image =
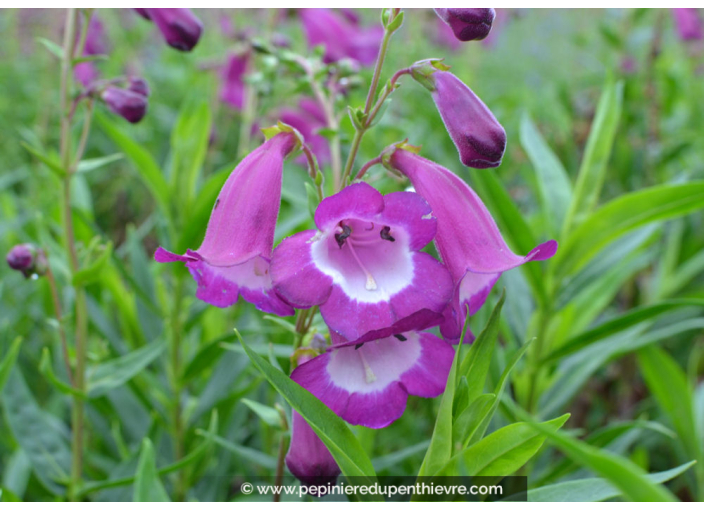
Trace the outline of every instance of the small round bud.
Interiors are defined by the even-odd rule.
[[[22,272],[27,279],[34,274],[41,275],[45,274],[48,267],[45,253],[42,250],[31,244],[21,244],[13,247],[8,253],[6,259],[9,266],[13,269]]]

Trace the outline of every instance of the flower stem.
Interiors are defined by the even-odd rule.
[[[174,433],[174,442],[175,462],[181,460],[184,454],[184,425],[180,399],[182,390],[181,379],[181,312],[183,293],[183,279],[179,274],[176,281],[174,292],[174,299],[171,317],[170,372],[170,381],[173,395],[172,410],[172,425]],[[185,471],[181,468],[178,475],[175,491],[175,500],[180,501],[185,500],[187,489]]]
[[[58,286],[50,267],[48,267],[45,274],[50,287],[55,314],[58,322],[59,332],[62,348],[62,353],[68,378],[72,386],[75,385],[71,368],[65,329],[63,323],[63,316],[58,291]]]
[[[388,45],[391,37],[394,31],[386,26],[384,34],[375,66],[372,79],[365,104],[364,112],[365,120],[362,126],[356,130],[338,190],[345,186],[350,175],[363,137],[365,133],[369,128],[373,119],[370,115],[373,101],[377,91],[383,65],[388,49]],[[396,11],[395,16],[399,16]]]

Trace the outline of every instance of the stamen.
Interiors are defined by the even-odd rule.
[[[352,232],[351,228],[347,225],[343,225],[342,227],[342,231],[341,233],[337,233],[335,234],[335,238],[340,248],[345,244],[345,240],[352,234]]]
[[[393,242],[395,241],[395,238],[390,235],[390,227],[388,226],[384,226],[380,231],[380,235],[381,239]]]
[[[376,381],[376,377],[364,356],[360,350],[359,355],[364,367],[365,375],[365,379],[368,384],[371,384]]]
[[[408,339],[404,336],[405,335],[397,334],[392,335],[399,340],[399,341],[404,342]]]
[[[354,349],[357,350],[363,346],[365,344],[361,343],[359,344],[357,344]]]
[[[353,246],[353,243],[349,242],[347,245],[352,255],[366,276],[365,290],[372,291],[377,289],[377,285],[373,277],[365,267],[359,258]],[[342,245],[339,246],[342,247]]]

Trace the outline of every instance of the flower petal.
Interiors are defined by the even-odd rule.
[[[405,409],[408,393],[426,397],[434,397],[443,392],[455,350],[445,342],[429,333],[407,332],[404,342],[392,337],[369,342],[358,349],[350,347],[333,350],[299,366],[290,377],[316,396],[342,418],[354,425],[362,425],[372,428],[382,428],[399,418]]]
[[[437,227],[437,222],[427,201],[417,193],[409,192],[397,192],[384,195],[384,209],[381,215],[380,221],[385,224],[400,226],[409,234],[409,246],[411,250],[418,251],[431,242],[435,236]]]
[[[384,209],[384,198],[381,193],[365,182],[361,182],[350,185],[335,195],[325,198],[319,205],[315,213],[315,222],[318,228],[324,232],[330,230],[340,221],[347,218],[367,219],[371,220]]]

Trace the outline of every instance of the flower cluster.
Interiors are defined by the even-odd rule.
[[[403,415],[409,394],[429,398],[442,394],[466,317],[479,311],[502,273],[530,261],[552,258],[558,245],[550,240],[522,256],[511,252],[489,212],[477,194],[453,172],[418,155],[416,149],[402,142],[386,148],[376,162],[408,178],[415,190],[383,194],[360,178],[320,201],[314,214],[315,228],[296,233],[273,246],[279,208],[285,159],[301,147],[310,162],[313,150],[322,161],[329,157],[324,138],[315,134],[325,121],[318,105],[304,101],[296,111],[282,111],[283,123],[268,131],[269,139],[237,164],[216,199],[201,247],[181,255],[158,248],[154,258],[159,262],[184,262],[197,284],[197,298],[217,307],[229,307],[242,298],[262,311],[282,316],[294,315],[295,310],[318,309],[329,331],[329,342],[317,347],[311,344],[294,356],[291,378],[312,393],[348,423],[374,428],[386,427]],[[506,133],[492,112],[471,90],[438,61],[428,59],[396,74],[408,74],[428,89],[464,164],[479,169],[500,165],[506,145]],[[290,471],[305,483],[322,483],[336,478],[340,471],[331,454],[299,413],[294,412],[291,447],[286,459]],[[368,64],[365,51],[358,52],[343,35],[358,28],[354,21],[329,11],[304,10],[300,14],[311,45],[326,44],[326,60],[350,57]],[[494,16],[492,9],[438,9],[438,15],[451,26],[460,41],[485,38]],[[233,58],[227,74],[240,76],[246,65]],[[225,94],[240,108],[242,95],[232,87]],[[440,259],[423,250],[434,242]],[[439,326],[439,335],[428,330]],[[380,41],[375,35],[375,53]]]

